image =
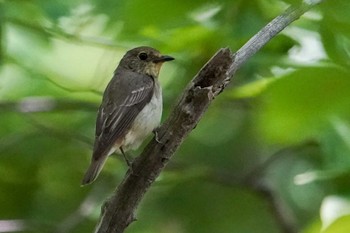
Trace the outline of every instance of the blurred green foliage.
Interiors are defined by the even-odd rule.
[[[92,231],[98,220],[100,207],[123,177],[126,167],[119,155],[109,160],[99,178],[92,186],[80,188],[80,181],[89,161],[94,134],[95,118],[101,95],[122,55],[130,48],[147,44],[175,57],[176,61],[163,66],[160,79],[163,87],[165,107],[163,119],[167,117],[171,108],[186,85],[206,61],[221,47],[228,47],[235,51],[275,16],[281,13],[288,5],[300,2],[295,0],[282,1],[274,0],[161,1],[69,0],[64,1],[32,0],[2,0],[0,4],[0,218],[0,232],[8,232],[9,222],[19,232],[79,233]],[[344,0],[334,0],[324,2],[297,21],[275,38],[239,70],[231,84],[214,102],[197,127],[186,140],[143,201],[137,213],[138,220],[128,228],[127,232],[139,233],[252,232],[256,233],[293,232],[317,233],[322,229],[328,233],[349,233],[350,201],[350,70],[349,66],[350,4]],[[330,197],[342,197],[341,205]],[[132,154],[137,156],[141,149]]]

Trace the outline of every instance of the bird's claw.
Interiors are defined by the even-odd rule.
[[[154,131],[152,131],[154,134],[155,141],[158,143],[163,144],[160,140],[158,136],[158,133],[159,127],[156,128],[152,130]]]

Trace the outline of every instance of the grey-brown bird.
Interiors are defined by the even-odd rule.
[[[118,66],[114,72],[114,76],[109,83],[104,93],[102,102],[98,111],[96,126],[95,140],[92,157],[90,165],[83,178],[82,185],[88,184],[92,182],[96,179],[109,155],[115,152],[123,154],[126,160],[124,152],[133,149],[137,149],[145,139],[160,123],[162,112],[162,92],[157,78],[161,67],[164,62],[174,60],[173,57],[162,55],[154,48],[144,46],[135,48],[127,52],[121,60]]]

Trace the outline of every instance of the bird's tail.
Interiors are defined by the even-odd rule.
[[[101,156],[101,157],[96,160],[97,159],[92,158],[90,165],[85,174],[82,181],[81,185],[83,185],[83,186],[91,183],[96,179],[102,169],[105,162],[108,156]]]

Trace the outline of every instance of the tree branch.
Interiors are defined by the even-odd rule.
[[[267,43],[280,32],[294,21],[296,20],[306,12],[316,5],[322,2],[324,0],[303,0],[306,2],[310,2],[310,4],[304,3],[298,6],[292,6],[287,9],[280,15],[275,18],[270,22],[256,34],[245,44],[236,52],[236,57],[235,61],[231,66],[229,72],[229,76],[232,76],[240,67],[243,64],[253,55],[263,47]]]
[[[234,59],[229,49],[221,49],[201,70],[187,87],[179,102],[168,119],[157,132],[158,142],[154,139],[150,142],[141,155],[135,159],[132,166],[133,172],[129,170],[116,192],[107,202],[103,211],[101,221],[96,232],[100,233],[115,232],[123,232],[126,227],[135,219],[134,212],[141,199],[147,190],[157,177],[168,161],[187,135],[196,125],[214,97],[222,90],[224,81],[227,77],[226,73]]]
[[[68,33],[63,30],[62,30],[57,27],[55,28],[51,27],[47,27],[40,25],[35,24],[15,18],[9,17],[4,17],[4,21],[11,23],[15,25],[21,26],[34,31],[39,34],[41,34],[45,36],[46,37],[51,37],[66,40],[82,43],[93,46],[103,47],[110,48],[120,48],[124,49],[127,47],[120,44],[116,44],[110,40],[98,37],[80,35],[78,34]]]
[[[259,32],[240,49],[234,55],[228,48],[220,49],[204,66],[189,84],[183,93],[174,109],[169,117],[157,132],[157,140],[153,139],[147,146],[139,157],[137,157],[133,163],[133,172],[128,171],[124,179],[111,198],[107,200],[103,208],[100,221],[96,228],[96,233],[122,233],[130,223],[135,220],[134,212],[147,190],[159,175],[171,157],[189,133],[198,123],[212,101],[217,95],[221,93],[231,77],[239,68],[246,61],[284,28],[299,17],[309,9],[321,1],[315,1],[308,4],[302,4],[298,7],[290,7],[284,13],[273,20]]]

